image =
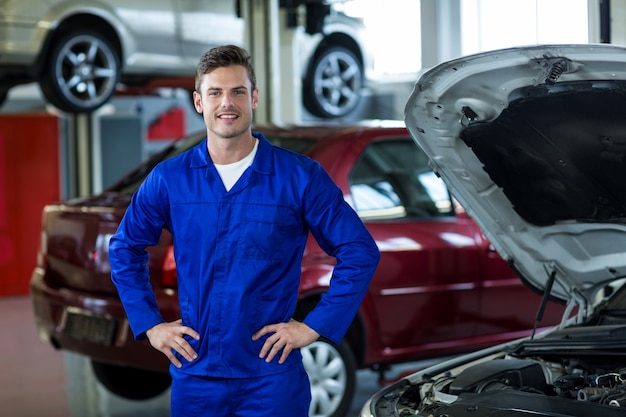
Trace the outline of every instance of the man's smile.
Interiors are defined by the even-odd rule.
[[[234,113],[225,113],[221,114],[218,114],[218,119],[225,120],[233,120],[239,117],[239,115]]]

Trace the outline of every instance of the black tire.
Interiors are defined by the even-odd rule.
[[[351,51],[343,47],[337,46],[324,49],[316,55],[308,71],[303,83],[303,102],[306,109],[313,115],[324,118],[337,118],[345,116],[354,111],[360,102],[364,76],[362,63]]]
[[[153,398],[158,396],[168,389],[171,385],[171,376],[167,373],[114,365],[95,361],[92,360],[92,367],[97,380],[109,391],[114,394],[127,399],[136,400],[144,400]]]
[[[312,402],[309,412],[309,417],[344,417],[350,409],[356,386],[356,365],[353,353],[346,341],[342,341],[338,346],[323,340],[319,340],[301,350],[303,358],[303,362],[311,383]]]
[[[4,104],[8,97],[9,89],[7,88],[3,88],[1,85],[0,87],[0,108]]]
[[[47,100],[62,111],[73,113],[87,113],[92,112],[107,102],[113,94],[120,77],[121,70],[119,54],[109,41],[102,35],[94,31],[78,30],[65,35],[60,38],[53,44],[40,80],[40,85],[43,93]]]

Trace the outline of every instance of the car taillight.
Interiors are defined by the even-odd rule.
[[[167,247],[163,263],[163,272],[161,284],[165,287],[177,288],[177,278],[176,265],[175,263],[173,246],[171,245]]]

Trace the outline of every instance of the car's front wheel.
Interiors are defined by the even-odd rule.
[[[337,118],[348,115],[355,110],[361,100],[361,91],[363,87],[363,68],[359,59],[349,49],[339,46],[333,46],[325,49],[315,57],[304,80],[303,87],[303,101],[306,109],[313,115],[325,118]]]
[[[64,111],[74,113],[87,113],[95,110],[107,102],[114,93],[121,71],[119,54],[109,41],[102,35],[96,32],[85,30],[81,30],[66,34],[53,44],[46,67],[42,73],[40,84],[42,90],[47,100],[56,107]]]
[[[310,380],[312,399],[309,411],[309,417],[340,417],[345,416],[349,409],[354,395],[356,383],[356,365],[354,356],[347,342],[343,340],[338,346],[323,340],[319,340],[308,346],[301,349],[304,365]]]

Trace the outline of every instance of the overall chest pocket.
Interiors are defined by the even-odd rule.
[[[303,227],[296,214],[292,209],[286,207],[268,206],[256,206],[252,209],[248,210],[243,214],[240,229],[240,234],[237,247],[237,253],[238,257],[246,259],[273,260],[283,259],[286,254],[291,252],[296,244],[302,239]]]

